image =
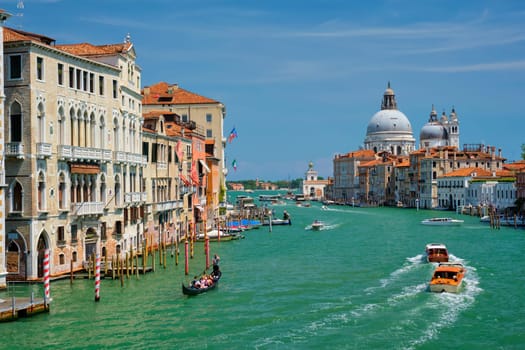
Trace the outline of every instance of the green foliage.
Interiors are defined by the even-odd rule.
[[[521,147],[521,152],[522,150],[521,155],[522,159],[525,160],[525,144],[522,144]]]

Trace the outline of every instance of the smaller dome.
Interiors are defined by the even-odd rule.
[[[420,134],[420,139],[421,141],[426,140],[444,140],[448,139],[448,134],[446,129],[441,124],[437,123],[426,123],[422,128]]]
[[[447,116],[446,115],[444,111],[443,114],[442,114],[440,119],[442,123],[446,123],[448,120]]]

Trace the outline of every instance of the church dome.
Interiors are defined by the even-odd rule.
[[[420,134],[420,139],[421,141],[430,140],[446,140],[448,139],[448,135],[447,131],[445,127],[438,123],[433,122],[429,122],[422,127]]]
[[[390,86],[390,81],[384,93],[381,105],[381,110],[374,114],[370,120],[367,129],[367,133],[364,142],[364,148],[374,150],[374,152],[386,151],[396,155],[406,155],[414,149],[415,140],[413,136],[411,124],[405,114],[398,110],[394,91]]]
[[[374,114],[369,123],[367,129],[367,137],[374,133],[395,132],[399,132],[412,133],[411,125],[408,119],[404,114],[398,110],[392,109],[383,109]]]

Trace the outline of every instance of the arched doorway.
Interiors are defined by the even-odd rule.
[[[38,275],[36,275],[40,278],[44,277],[44,269],[43,269],[45,254],[45,250],[49,247],[46,239],[44,234],[41,234],[38,240],[37,247],[38,256],[37,267],[37,271]]]
[[[96,229],[92,227],[91,227],[86,231],[85,242],[85,260],[88,261],[91,256],[95,257],[97,252],[97,243],[98,237]]]

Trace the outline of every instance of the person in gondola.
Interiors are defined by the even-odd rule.
[[[212,263],[214,267],[219,265],[220,259],[220,257],[216,254],[215,254],[212,260]]]
[[[219,280],[222,274],[218,265],[213,265],[213,271],[211,273],[211,278],[212,278],[214,282]]]

